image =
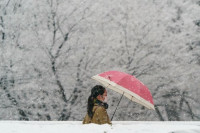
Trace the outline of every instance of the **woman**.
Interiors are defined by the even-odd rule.
[[[106,102],[107,97],[107,93],[106,89],[103,86],[97,85],[93,87],[91,91],[91,94],[88,99],[87,112],[87,113],[83,121],[83,124],[95,123],[98,124],[111,124],[109,117],[106,110],[108,108],[108,104]]]

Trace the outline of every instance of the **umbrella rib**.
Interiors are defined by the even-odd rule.
[[[110,84],[109,83],[106,87],[107,89],[109,85],[110,87]]]

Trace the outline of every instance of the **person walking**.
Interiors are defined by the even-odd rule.
[[[91,94],[88,99],[87,109],[87,113],[83,121],[83,124],[95,123],[96,124],[112,124],[107,113],[106,109],[108,109],[107,98],[107,93],[106,89],[102,86],[101,85],[97,85],[93,87],[91,91]]]

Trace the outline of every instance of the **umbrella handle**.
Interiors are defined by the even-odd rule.
[[[115,114],[120,102],[121,102],[121,100],[124,94],[124,91],[119,101],[117,106],[111,119],[112,122],[113,119]]]

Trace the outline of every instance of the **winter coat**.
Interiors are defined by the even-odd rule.
[[[90,118],[88,114],[87,113],[83,121],[83,124],[95,123],[96,124],[111,124],[111,122],[107,113],[106,109],[104,107],[97,104],[94,104],[93,111],[94,112],[93,115],[92,119]]]

